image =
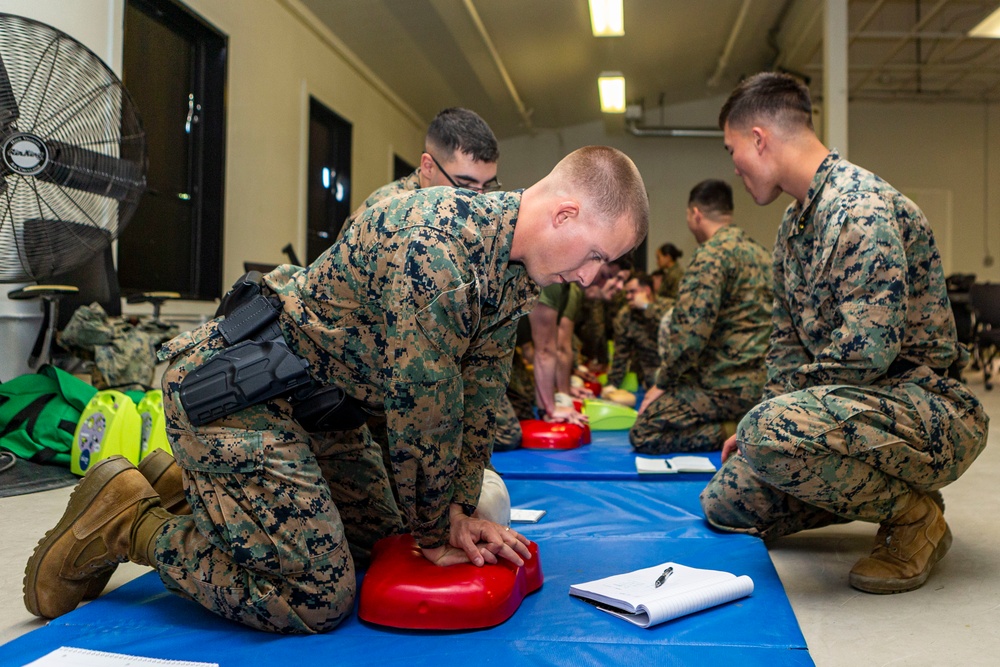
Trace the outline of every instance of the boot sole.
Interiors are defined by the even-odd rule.
[[[55,543],[90,507],[100,490],[117,475],[135,467],[122,456],[114,456],[100,461],[89,471],[71,495],[66,511],[56,526],[45,534],[36,547],[26,566],[23,587],[23,600],[28,611],[36,616],[49,617],[40,610],[37,597],[37,586],[39,566]]]
[[[922,586],[929,576],[935,564],[941,560],[950,548],[952,541],[952,535],[950,528],[946,524],[946,531],[932,553],[927,566],[922,572],[915,576],[907,579],[879,578],[867,577],[851,573],[849,577],[849,583],[853,587],[864,592],[875,594],[892,594],[912,591]]]

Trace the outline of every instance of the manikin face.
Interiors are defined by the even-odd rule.
[[[747,191],[758,205],[765,205],[775,201],[782,191],[762,153],[763,136],[759,128],[734,129],[727,122],[724,129],[724,140],[726,149],[732,157],[736,174],[741,177]]]
[[[561,210],[548,224],[541,237],[524,260],[524,265],[530,277],[541,286],[562,283],[576,282],[585,287],[593,283],[606,263],[623,255],[634,246],[634,235],[631,221],[627,215],[612,223],[578,211],[574,214]]]
[[[422,159],[422,166],[429,187],[434,186],[449,186],[470,189],[481,193],[497,188],[497,164],[493,162],[484,162],[475,160],[471,154],[457,150],[449,157],[443,157],[427,153],[423,155],[431,159]]]

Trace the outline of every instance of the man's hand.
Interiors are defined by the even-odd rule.
[[[737,436],[734,434],[727,439],[723,445],[721,455],[721,461],[724,463],[730,456],[738,451],[737,440]]]
[[[477,566],[497,563],[500,557],[522,567],[525,560],[531,557],[527,546],[528,539],[514,530],[486,520],[466,516],[460,506],[452,504],[451,513],[451,527],[449,541],[450,546],[463,552],[466,561],[454,560],[456,555],[446,552],[434,553],[443,548],[424,550],[424,556],[436,563],[444,565],[454,562],[470,562]],[[447,562],[437,562],[435,556]]]
[[[443,545],[443,546],[431,549],[421,548],[423,557],[434,564],[440,566],[446,566],[470,562],[468,555],[463,550],[455,548],[450,545]]]
[[[647,407],[654,401],[664,394],[664,390],[654,386],[647,390],[644,396],[644,398],[638,410],[638,414],[642,414]]]
[[[557,407],[553,413],[546,413],[543,420],[550,423],[561,422],[583,426],[588,423],[588,418],[583,414],[577,411],[573,408],[561,407]]]

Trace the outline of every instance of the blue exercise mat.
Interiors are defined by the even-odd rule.
[[[585,480],[615,480],[675,481],[696,479],[707,480],[713,475],[705,473],[639,474],[635,466],[635,453],[628,440],[628,431],[600,431],[592,433],[592,443],[570,450],[546,449],[520,449],[492,453],[492,464],[505,479],[562,479]],[[699,454],[707,456],[718,469],[721,465],[721,451]],[[651,458],[672,458],[677,455],[654,456],[642,455]]]
[[[509,621],[489,629],[460,632],[420,632],[389,629],[362,622],[354,615],[332,632],[321,636],[278,636],[254,631],[216,617],[196,604],[167,592],[154,574],[148,574],[0,648],[0,667],[19,667],[62,645],[152,657],[212,662],[243,667],[276,664],[431,665],[474,659],[505,664],[588,665],[623,664],[731,664],[768,666],[813,664],[789,604],[763,544],[755,538],[711,531],[698,510],[699,483],[658,484],[572,481],[514,480],[508,483],[514,505],[548,510],[538,524],[518,524],[516,528],[538,543],[545,582],[542,589],[528,596]],[[749,575],[755,582],[755,592],[749,597],[644,630],[567,595],[570,585],[667,561]]]

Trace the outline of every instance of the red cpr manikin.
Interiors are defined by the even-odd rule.
[[[590,427],[558,422],[548,422],[541,420],[521,420],[522,438],[521,447],[528,449],[573,449],[590,442]]]
[[[530,558],[521,568],[506,560],[481,567],[465,564],[440,567],[425,559],[411,534],[387,537],[376,543],[372,552],[372,564],[363,580],[359,598],[359,618],[369,622],[396,628],[438,630],[457,630],[490,627],[504,622],[516,611],[524,597],[541,587],[543,580],[537,546],[534,542],[529,543]]]

